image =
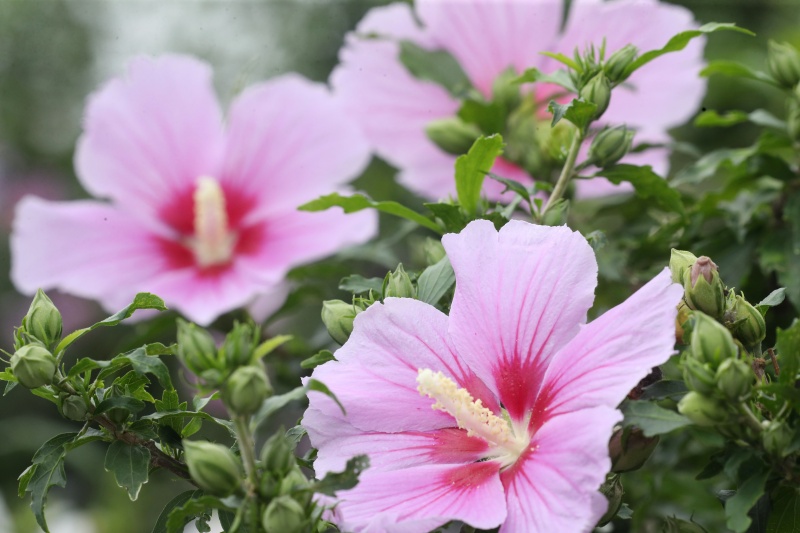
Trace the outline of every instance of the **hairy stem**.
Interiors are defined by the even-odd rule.
[[[247,497],[250,505],[249,514],[249,520],[250,526],[254,531],[258,529],[258,499],[256,491],[258,484],[255,456],[255,444],[247,417],[231,413],[234,423],[239,448],[244,466],[247,479]]]
[[[570,180],[573,174],[577,157],[583,138],[582,132],[577,131],[573,139],[567,155],[566,161],[552,193],[549,198],[542,212],[542,218],[563,195]]]

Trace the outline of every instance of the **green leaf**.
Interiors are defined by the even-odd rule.
[[[794,488],[782,487],[775,496],[772,501],[772,507],[766,527],[766,533],[794,533],[800,530],[800,493]]]
[[[422,226],[441,234],[442,229],[428,218],[394,201],[374,201],[364,195],[356,194],[349,196],[343,196],[338,193],[332,193],[302,205],[298,209],[302,211],[316,212],[326,210],[332,207],[341,207],[345,213],[351,213],[371,208],[389,214],[413,221]]]
[[[727,127],[749,121],[756,125],[775,128],[784,131],[787,127],[786,122],[781,120],[764,110],[756,110],[750,113],[737,110],[727,112],[723,115],[718,114],[715,110],[706,110],[695,118],[694,125],[700,127]]]
[[[695,30],[684,31],[672,37],[665,46],[660,49],[646,52],[637,57],[626,69],[622,78],[626,78],[634,72],[651,61],[665,54],[682,50],[686,47],[691,40],[700,36],[718,31],[736,31],[747,35],[754,36],[754,33],[746,29],[739,27],[732,23],[708,23]]]
[[[674,399],[682,397],[689,390],[683,381],[677,380],[661,380],[645,388],[641,398],[643,400],[658,400],[667,398]]]
[[[716,74],[720,74],[733,77],[739,77],[763,82],[778,88],[783,88],[780,84],[769,75],[763,72],[754,70],[743,64],[734,61],[722,60],[716,60],[708,63],[706,67],[699,74],[706,77]]]
[[[756,148],[752,147],[737,149],[723,149],[711,152],[705,155],[692,165],[684,169],[678,173],[672,182],[674,186],[685,185],[696,185],[715,175],[721,166],[726,165],[736,166],[740,165],[749,158],[756,152]]]
[[[122,366],[129,365],[139,374],[143,375],[149,373],[154,375],[165,389],[170,390],[174,390],[168,369],[161,359],[157,356],[153,356],[147,355],[146,347],[141,347],[124,354],[120,354],[110,361],[111,365],[100,373],[101,378],[115,371]]]
[[[26,491],[29,483],[33,475],[35,474],[36,466],[32,464],[28,466],[18,478],[18,494],[19,498],[23,498]]]
[[[455,175],[456,187],[459,203],[468,215],[472,216],[476,215],[484,179],[491,169],[497,157],[503,153],[503,138],[499,135],[492,135],[478,138],[472,146],[467,154],[457,158],[455,165]]]
[[[274,413],[281,409],[290,402],[305,399],[306,395],[306,387],[300,386],[285,394],[270,397],[265,401],[257,412],[253,416],[253,424],[255,428],[262,423]]]
[[[136,500],[142,485],[148,481],[148,477],[151,455],[149,450],[141,446],[131,445],[122,441],[114,441],[107,450],[104,465],[105,471],[112,472],[119,487],[125,488],[132,502]]]
[[[196,495],[188,500],[180,506],[173,507],[167,518],[166,527],[166,533],[182,533],[185,525],[194,519],[202,518],[204,515],[209,516],[212,509],[219,509],[231,512],[235,512],[235,510],[227,506],[218,498],[203,494],[202,491],[195,491]]]
[[[692,424],[690,420],[677,412],[665,409],[654,403],[647,401],[628,401],[623,404],[622,409],[624,416],[623,426],[627,426],[634,425],[639,427],[647,438],[657,435],[668,433],[681,427],[687,426]]]
[[[271,353],[280,346],[293,339],[292,335],[279,335],[266,340],[259,345],[255,350],[252,357],[252,361],[257,361]]]
[[[35,454],[32,460],[32,467],[25,471],[20,477],[20,491],[31,492],[31,508],[38,524],[45,532],[49,533],[44,514],[44,510],[50,488],[54,486],[65,487],[66,483],[66,477],[64,467],[64,458],[67,452],[66,445],[75,440],[77,433],[64,433],[56,436],[44,443]]]
[[[424,270],[418,279],[417,299],[432,305],[436,305],[442,297],[455,283],[455,273],[447,257],[444,257],[435,264],[428,267]]]
[[[776,333],[777,337],[776,346],[777,355],[780,368],[779,381],[786,384],[794,385],[800,368],[800,320],[795,319],[791,326],[785,330],[778,328]]]
[[[653,202],[664,210],[684,214],[684,209],[680,194],[677,190],[671,188],[666,180],[655,173],[650,166],[638,166],[626,164],[620,164],[599,171],[594,175],[604,177],[616,185],[626,181],[634,187],[636,195],[645,199],[652,199]]]
[[[400,41],[400,50],[399,59],[409,73],[417,79],[433,82],[446,90],[453,96],[462,97],[472,86],[468,77],[456,59],[449,52],[442,50],[427,50],[410,41]]]
[[[763,317],[770,307],[774,307],[780,304],[784,301],[786,289],[782,287],[773,291],[765,298],[757,304],[755,306],[761,313]]]
[[[754,507],[764,493],[766,481],[771,471],[767,470],[755,474],[742,483],[734,495],[725,501],[726,526],[736,533],[744,533],[748,528],[752,521],[748,514],[749,510]]]
[[[583,71],[583,70],[579,64],[571,58],[562,53],[557,53],[546,51],[540,52],[541,54],[556,60],[574,70],[579,73]]]
[[[563,70],[557,70],[549,74],[545,74],[535,68],[530,68],[526,70],[513,81],[518,84],[540,82],[556,84],[562,87],[572,93],[579,93],[568,73]]]
[[[580,131],[585,132],[589,124],[593,119],[597,109],[597,105],[579,98],[575,98],[569,104],[558,104],[555,100],[551,100],[548,106],[548,111],[554,115],[551,123],[551,127],[555,127],[558,122],[563,118],[575,125]]]
[[[161,512],[151,533],[167,533],[167,521],[169,516],[173,509],[177,508],[185,504],[190,500],[202,495],[204,493],[199,490],[189,490],[179,494],[167,503]],[[187,523],[192,520],[189,517],[183,525],[189,524]]]
[[[115,396],[104,400],[98,404],[94,412],[94,415],[98,415],[108,411],[111,409],[119,408],[134,414],[139,412],[144,409],[145,403],[142,401],[132,397],[126,396]]]
[[[357,455],[347,461],[345,469],[341,472],[330,472],[321,480],[313,485],[314,492],[334,496],[336,491],[351,489],[357,485],[359,476],[365,469],[369,467],[369,460],[367,455]]]
[[[341,280],[338,288],[341,290],[350,292],[356,295],[367,294],[371,291],[378,296],[382,295],[383,278],[379,278],[375,277],[371,278],[365,278],[362,276],[356,274],[345,277]]]
[[[314,355],[306,359],[301,362],[301,367],[305,369],[312,369],[325,363],[329,361],[336,360],[332,352],[328,350],[322,350]]]
[[[323,383],[315,379],[309,379],[306,384],[305,387],[307,391],[315,391],[320,392],[324,394],[333,400],[339,407],[344,415],[346,415],[346,410],[333,392]]]
[[[425,203],[425,207],[429,209],[443,224],[446,232],[459,233],[467,224],[467,220],[459,206],[449,203]]]
[[[488,176],[492,179],[502,184],[506,187],[501,193],[505,193],[512,190],[515,193],[530,206],[531,202],[530,200],[531,192],[521,183],[517,181],[501,177],[493,173],[489,173]]]

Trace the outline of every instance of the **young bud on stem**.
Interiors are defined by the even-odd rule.
[[[594,103],[597,107],[594,117],[596,119],[600,117],[606,110],[610,104],[611,94],[611,88],[609,80],[602,71],[588,81],[579,94],[585,101]]]
[[[256,338],[257,332],[252,324],[240,323],[236,322],[231,332],[228,333],[222,347],[222,351],[226,363],[229,369],[250,364],[256,344]]]
[[[684,272],[692,267],[698,259],[695,255],[688,251],[678,250],[673,248],[671,251],[669,266],[671,273],[672,281],[676,283],[683,283],[684,276]]]
[[[274,474],[278,477],[285,476],[296,464],[296,459],[293,451],[286,438],[284,429],[281,427],[264,443],[261,454],[261,458],[265,470]]]
[[[786,88],[791,89],[795,87],[800,81],[800,52],[790,44],[786,43],[779,43],[775,41],[769,41],[768,48],[767,62],[769,71],[775,79],[777,81]]]
[[[737,357],[737,347],[730,332],[721,324],[712,318],[700,312],[696,312],[694,326],[691,336],[691,354],[700,362],[707,363],[713,368],[717,368],[724,360]]]
[[[42,342],[46,347],[51,348],[61,339],[62,333],[62,316],[58,310],[52,302],[40,288],[36,294],[31,304],[25,319],[25,327],[28,334]]]
[[[629,44],[618,50],[611,55],[605,63],[604,70],[611,83],[618,83],[624,81],[625,78],[624,73],[627,68],[633,61],[636,57],[638,53],[638,49],[634,46]]]
[[[765,321],[761,313],[741,296],[737,295],[734,300],[733,310],[734,333],[745,347],[751,347],[761,343],[764,339],[766,335],[766,326]]]
[[[289,496],[280,496],[271,500],[264,512],[262,519],[262,524],[266,533],[300,533],[305,531],[306,512],[299,503]]]
[[[238,367],[230,376],[224,386],[222,395],[225,405],[234,413],[240,415],[248,415],[257,411],[265,400],[274,393],[273,389],[263,368],[253,365]]]
[[[715,318],[720,318],[725,308],[725,298],[724,287],[719,275],[717,267],[709,257],[702,256],[689,268],[684,271],[683,281],[685,292],[685,301],[692,310],[699,310]]]
[[[222,497],[228,496],[241,486],[241,471],[239,461],[230,449],[225,446],[205,441],[191,441],[183,440],[185,460],[192,478],[200,488],[211,494]]]
[[[37,344],[30,344],[21,348],[14,353],[10,360],[12,373],[25,388],[34,389],[51,383],[56,371],[56,360],[52,353],[42,346]]]
[[[742,360],[732,358],[726,360],[721,363],[716,373],[717,387],[728,400],[733,401],[738,401],[750,391],[754,382],[754,374],[750,366]]]
[[[328,300],[323,302],[321,317],[323,322],[332,338],[338,343],[342,345],[346,342],[352,332],[354,319],[356,315],[362,311],[359,307],[341,300]]]
[[[619,473],[637,470],[642,467],[656,447],[659,441],[659,436],[649,437],[645,437],[642,431],[638,428],[623,428],[618,430],[613,434],[609,444],[609,452],[612,462],[612,472]]]
[[[695,391],[691,391],[682,398],[678,405],[678,411],[689,419],[694,423],[701,426],[712,426],[725,423],[729,420],[729,414],[723,405],[718,401],[714,399],[703,395]]]
[[[219,357],[217,348],[213,338],[210,333],[194,324],[178,319],[177,324],[178,357],[189,370],[198,376],[208,369],[221,369],[223,366]]]
[[[399,264],[396,270],[388,275],[387,281],[385,282],[384,297],[390,297],[413,298],[416,296],[416,291],[410,278],[404,269],[402,264]]]
[[[595,136],[590,147],[589,156],[590,160],[597,166],[601,168],[606,168],[616,163],[626,155],[631,147],[634,132],[629,130],[624,125],[611,128],[607,128],[603,130]]]

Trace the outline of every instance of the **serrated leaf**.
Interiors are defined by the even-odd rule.
[[[616,185],[624,181],[630,183],[634,188],[636,195],[642,198],[651,200],[664,210],[683,214],[684,208],[680,194],[677,190],[671,188],[665,179],[655,173],[650,166],[638,166],[626,164],[620,164],[599,171],[594,175],[604,177]]]
[[[270,416],[292,401],[296,401],[304,399],[306,395],[306,388],[301,386],[281,395],[273,396],[267,399],[253,416],[253,424],[255,428],[262,423]]]
[[[154,375],[162,386],[167,390],[174,390],[168,368],[158,356],[147,355],[146,348],[142,347],[126,353],[118,355],[110,361],[110,366],[100,373],[101,378],[105,376],[122,366],[129,365],[138,373],[143,375],[149,373]]]
[[[262,342],[254,351],[251,362],[257,361],[268,355],[280,346],[293,339],[293,336],[289,335],[278,335]]]
[[[795,319],[791,326],[785,330],[780,328],[777,329],[777,335],[776,348],[780,369],[779,382],[794,386],[800,366],[800,320]]]
[[[64,458],[67,452],[66,445],[71,442],[77,437],[78,433],[64,433],[56,436],[46,442],[38,449],[33,458],[31,473],[25,476],[26,485],[23,490],[31,493],[31,508],[38,524],[45,532],[49,533],[44,513],[48,493],[51,487],[58,486],[62,488],[66,486],[66,477],[64,467]],[[24,479],[20,479],[21,484]]]
[[[425,216],[410,209],[394,201],[374,201],[364,195],[356,194],[349,196],[343,196],[338,193],[333,193],[318,198],[300,206],[298,210],[313,212],[323,211],[333,207],[341,207],[345,213],[351,213],[367,209],[373,209],[409,220],[440,234],[442,233],[441,228]]]
[[[566,104],[560,104],[553,100],[549,101],[548,110],[554,115],[550,127],[554,127],[562,118],[567,120],[584,132],[595,116],[597,109],[597,105],[579,98],[577,98]]]
[[[467,220],[459,206],[448,203],[425,203],[425,207],[432,211],[433,215],[441,220],[447,233],[456,233],[461,231],[467,224]]]
[[[336,491],[351,489],[357,485],[359,476],[365,469],[369,467],[369,460],[367,455],[357,455],[347,461],[344,471],[338,472],[330,472],[321,480],[315,483],[313,487],[315,492],[332,496],[334,496]]]
[[[783,487],[777,493],[772,501],[772,507],[766,527],[766,533],[794,533],[800,530],[800,494],[795,488]]]
[[[442,297],[455,283],[455,274],[448,258],[444,257],[435,264],[428,267],[421,274],[417,281],[417,299],[432,305],[436,305]]]
[[[328,350],[322,350],[314,355],[304,360],[300,364],[302,368],[307,369],[312,369],[325,363],[329,361],[336,360],[332,352]]]
[[[135,398],[127,396],[115,396],[104,400],[99,403],[94,411],[94,415],[98,415],[106,412],[112,409],[121,409],[134,414],[139,412],[144,409],[145,405],[144,402]]]
[[[28,466],[18,478],[18,497],[23,498],[26,491],[29,483],[36,470],[36,465],[32,465],[34,464]]]
[[[399,59],[409,73],[417,79],[433,82],[446,90],[453,96],[460,97],[471,88],[471,82],[459,63],[450,53],[444,50],[427,50],[410,41],[404,40],[400,42],[400,50]]]
[[[190,500],[202,495],[204,493],[199,490],[189,490],[179,494],[167,503],[161,512],[151,533],[167,533],[167,522],[169,515],[173,509],[180,507]],[[187,523],[192,520],[189,517],[183,525],[189,524]]]
[[[371,278],[365,278],[359,275],[351,275],[342,279],[339,284],[339,289],[345,291],[350,292],[356,295],[368,294],[371,290],[376,296],[380,297],[382,293],[383,278],[379,278],[375,277]]]
[[[129,444],[122,441],[114,441],[108,448],[105,458],[104,467],[106,471],[113,473],[117,485],[127,490],[131,502],[136,500],[142,485],[148,481],[149,468],[151,456],[150,451],[146,448]]]
[[[646,437],[651,437],[657,435],[668,433],[681,427],[687,426],[692,424],[691,420],[676,412],[665,409],[654,403],[647,401],[628,401],[623,404],[622,409],[624,416],[623,426],[627,426],[634,425],[640,428]]]
[[[737,533],[742,533],[746,532],[752,521],[748,514],[751,508],[755,506],[758,501],[764,493],[766,481],[771,471],[766,470],[755,474],[742,483],[734,495],[725,501],[725,505],[726,523],[727,527]]]
[[[341,410],[344,415],[346,415],[346,410],[333,392],[323,383],[317,380],[312,378],[306,382],[305,387],[307,391],[316,391],[321,393],[327,396],[333,400],[338,406]]]
[[[530,206],[531,202],[530,198],[531,194],[529,190],[521,183],[510,179],[504,178],[493,173],[489,173],[488,176],[492,179],[506,186],[502,193],[512,191]]]
[[[770,76],[763,72],[754,70],[743,64],[734,61],[724,60],[716,60],[708,63],[705,68],[701,70],[700,75],[706,77],[716,74],[720,74],[728,76],[745,78],[763,82],[778,88],[783,88],[780,84]]]
[[[769,307],[774,307],[781,304],[785,299],[786,288],[782,287],[771,292],[770,294],[757,304],[755,306],[764,317]]]
[[[478,138],[473,144],[468,153],[457,158],[455,165],[455,177],[457,194],[460,205],[468,215],[473,216],[477,214],[477,209],[480,199],[482,186],[485,178],[492,168],[497,157],[503,153],[503,138],[498,134]]]

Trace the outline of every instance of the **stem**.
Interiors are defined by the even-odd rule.
[[[746,404],[742,403],[743,404],[739,404],[738,409],[739,413],[743,416],[748,426],[752,429],[758,434],[762,432],[763,428],[760,422]]]
[[[542,212],[542,217],[546,214],[549,209],[562,197],[571,178],[574,171],[576,159],[583,139],[582,131],[578,131],[573,138],[571,145],[568,152],[566,161],[552,193],[549,198]]]
[[[249,522],[250,526],[254,531],[258,529],[258,500],[256,490],[258,486],[258,481],[255,457],[255,443],[249,425],[247,417],[231,413],[235,426],[236,435],[248,482],[247,492],[250,508]]]

